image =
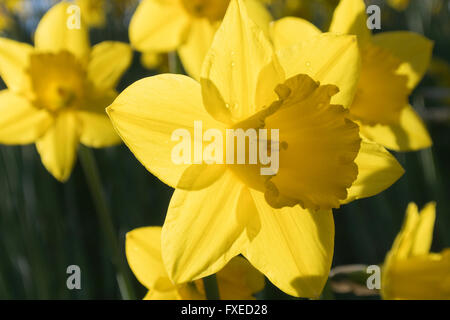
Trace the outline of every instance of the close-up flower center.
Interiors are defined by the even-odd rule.
[[[85,81],[86,77],[85,72],[82,66],[71,53],[64,51],[57,54],[49,53],[43,53],[33,54],[30,58],[29,74],[30,74],[32,88],[34,92],[35,105],[41,108],[44,108],[52,112],[56,112],[62,109],[76,107],[80,102],[84,95]]]
[[[230,0],[182,0],[182,3],[185,9],[192,15],[199,18],[207,18],[212,22],[220,20],[224,17],[227,8],[229,4]]]
[[[280,102],[271,111],[266,113],[263,118],[267,132],[271,132],[276,128],[279,132],[278,153],[276,159],[279,163],[276,174],[265,176],[260,175],[261,164],[255,165],[231,165],[232,170],[248,185],[265,193],[267,202],[272,206],[278,208],[299,204],[303,207],[313,209],[327,209],[339,207],[339,200],[344,200],[347,196],[347,190],[357,177],[358,169],[354,161],[359,151],[360,145],[359,129],[358,125],[348,119],[348,112],[341,106],[329,104],[331,97],[337,93],[337,87],[328,85],[320,85],[304,74],[288,79],[284,84],[277,86],[277,92],[285,92],[287,96],[280,95]],[[269,147],[267,151],[273,162],[274,157],[269,153],[273,150],[267,142]]]

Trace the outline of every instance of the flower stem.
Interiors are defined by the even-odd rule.
[[[207,300],[220,300],[220,296],[216,277],[214,274],[207,277],[203,278],[204,287]]]
[[[181,73],[181,69],[179,63],[177,53],[176,51],[173,51],[168,53],[168,62],[169,72],[175,74]]]
[[[117,275],[116,275],[119,288],[122,298],[126,300],[135,298],[128,271],[121,253],[119,244],[109,208],[102,186],[98,169],[92,150],[84,146],[80,145],[79,154],[80,160],[91,194],[96,210],[97,216],[99,220],[101,228],[109,248],[112,262],[116,269]]]

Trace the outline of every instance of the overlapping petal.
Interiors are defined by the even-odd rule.
[[[390,149],[398,151],[411,151],[418,150],[430,147],[432,145],[432,141],[427,129],[423,121],[410,105],[407,105],[401,110],[399,122],[391,124],[378,124],[370,126],[362,126],[361,131],[366,137]]]
[[[141,284],[151,291],[164,292],[168,291],[168,294],[173,294],[175,286],[170,282],[162,260],[161,249],[161,227],[142,227],[127,233],[125,249],[128,263],[134,274]]]
[[[172,197],[162,232],[162,253],[164,262],[171,279],[177,283],[181,283],[201,278],[214,273],[223,268],[229,260],[240,253],[243,241],[245,241],[244,232],[245,225],[237,212],[245,185],[237,179],[231,171],[227,170],[217,181],[208,187],[198,191],[185,191],[177,189]]]
[[[295,45],[277,52],[281,64],[286,74],[286,79],[298,74],[307,74],[315,80],[324,85],[329,84],[336,85],[339,89],[339,93],[335,95],[331,101],[334,104],[339,104],[347,108],[351,105],[358,85],[361,64],[359,51],[355,36],[351,36],[328,34],[321,34]]]
[[[46,110],[35,108],[27,99],[22,96],[17,94],[10,90],[2,90],[0,93],[0,142],[4,144],[24,144],[33,143],[42,136],[52,123],[53,120],[51,116]]]
[[[35,46],[37,50],[56,53],[65,50],[69,51],[86,64],[89,58],[90,48],[88,29],[82,19],[80,21],[80,25],[70,25],[71,21],[71,14],[77,14],[69,9],[73,6],[73,5],[66,1],[62,1],[50,9],[42,18],[35,32]],[[73,19],[78,19],[79,17],[74,16]]]
[[[273,62],[273,51],[271,45],[261,29],[257,28],[255,24],[248,16],[246,7],[242,1],[232,1],[221,25],[215,36],[211,47],[205,59],[202,72],[202,77],[208,79],[213,82],[218,89],[226,104],[230,110],[235,121],[242,120],[254,114],[258,109],[264,107],[255,105],[255,95],[259,74],[262,69]]]
[[[239,256],[237,256],[230,260],[230,262],[220,271],[216,274],[221,299],[226,300],[243,300],[254,299],[253,294],[257,293],[263,289],[265,284],[264,276],[258,271],[245,259]]]
[[[252,190],[251,194],[255,204],[256,212],[252,212],[253,217],[248,223],[256,225],[252,228],[258,228],[259,232],[252,238],[244,252],[244,256],[273,283],[279,288],[290,295],[304,297],[318,297],[322,290],[328,277],[333,255],[334,241],[334,223],[331,211],[311,211],[302,209],[298,206],[291,208],[274,209],[268,205],[264,198],[264,193]]]
[[[383,48],[388,50],[399,59],[400,59],[402,63],[398,68],[397,73],[408,77],[408,81],[407,85],[410,90],[414,89],[425,73],[430,63],[432,53],[433,43],[432,41],[416,33],[405,31],[399,31],[395,32],[385,32],[377,34],[373,37],[373,43]]]
[[[76,111],[79,122],[80,142],[85,145],[90,147],[99,148],[112,146],[121,143],[120,137],[115,130],[111,122],[104,109],[102,108],[98,110],[89,111],[85,110]],[[111,101],[112,99],[105,98]]]
[[[144,0],[139,5],[130,23],[129,32],[130,41],[133,46],[140,51],[147,52],[163,52],[175,50],[185,40],[187,29],[191,22],[191,18],[178,0]]]
[[[189,75],[196,79],[200,79],[201,71],[204,59],[211,45],[216,29],[217,28],[206,19],[195,19],[190,26],[189,31],[186,37],[186,41],[182,44],[178,50],[183,66]]]
[[[341,0],[334,13],[329,30],[330,32],[340,34],[348,34],[357,36],[359,45],[363,46],[371,40],[371,32],[367,26],[366,6],[363,0]]]
[[[96,88],[105,90],[110,89],[115,89],[120,78],[129,66],[132,59],[132,51],[129,45],[124,43],[111,41],[104,41],[94,46],[91,53],[88,68],[88,79],[94,84]]]
[[[320,34],[322,32],[318,28],[308,21],[300,18],[292,17],[285,17],[274,22],[271,26],[270,33],[276,50],[280,50],[285,49],[309,39]]]
[[[341,202],[346,203],[363,198],[373,196],[387,189],[403,175],[404,171],[402,167],[392,155],[382,146],[376,143],[366,139],[363,139],[361,143],[361,147],[355,161],[358,168],[358,175],[351,187],[347,190],[348,194],[347,199]]]
[[[8,88],[17,92],[23,91],[29,89],[29,79],[26,73],[29,65],[29,57],[34,49],[31,45],[27,44],[4,38],[0,38],[0,75],[8,87]]]

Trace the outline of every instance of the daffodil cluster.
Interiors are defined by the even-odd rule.
[[[264,276],[281,290],[293,297],[319,298],[328,278],[333,258],[335,229],[332,210],[355,200],[373,196],[387,189],[404,174],[403,168],[388,150],[412,151],[430,147],[432,142],[424,123],[409,103],[409,96],[425,74],[431,57],[433,43],[421,35],[404,31],[372,34],[366,24],[366,8],[363,0],[341,0],[335,12],[328,32],[322,32],[309,21],[288,16],[274,22],[264,2],[259,0],[142,0],[132,18],[129,27],[130,45],[106,40],[91,47],[87,27],[105,25],[104,1],[78,0],[82,15],[81,27],[71,29],[67,24],[68,2],[62,1],[47,12],[35,31],[34,46],[0,37],[0,74],[8,88],[0,92],[0,143],[11,145],[35,143],[44,165],[55,178],[64,182],[70,177],[79,143],[96,148],[111,146],[123,141],[133,154],[152,174],[174,189],[163,226],[139,228],[127,233],[126,252],[129,265],[139,280],[148,290],[147,299],[206,299],[202,278],[216,274],[221,299],[249,299],[264,288]],[[429,204],[419,216],[416,206],[410,204],[405,225],[384,262],[382,294],[384,298],[420,298],[423,287],[430,288],[426,297],[449,298],[449,256],[447,251],[437,254],[429,254],[435,208]],[[278,154],[279,168],[270,174],[262,175],[261,170],[266,163],[225,161],[231,151],[225,148],[213,161],[176,162],[172,159],[178,142],[173,132],[185,131],[189,146],[199,144],[195,124],[201,122],[204,131],[212,129],[217,134],[202,145],[201,153],[231,131],[256,132],[256,138],[280,146],[275,150],[258,150]],[[158,55],[176,51],[187,74],[160,74],[139,80],[121,92],[115,92],[118,81],[130,64],[132,57],[131,47],[139,51],[149,66],[157,65]],[[279,136],[261,136],[264,129],[279,132]],[[408,1],[390,1],[399,8],[407,5]],[[249,154],[251,144],[240,146]],[[422,272],[433,272],[433,277],[422,276]],[[414,283],[405,278],[410,276],[418,281]]]

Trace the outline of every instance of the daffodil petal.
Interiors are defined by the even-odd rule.
[[[394,183],[403,175],[404,171],[400,164],[398,162],[385,148],[378,144],[363,138],[361,143],[361,147],[358,155],[355,160],[358,167],[358,174],[357,178],[352,185],[347,191],[348,195],[347,199],[341,203],[348,203],[355,200],[372,196],[381,192],[388,188]]]
[[[25,90],[30,87],[25,85],[30,82],[29,81],[26,70],[29,64],[29,57],[33,51],[33,47],[28,44],[19,42],[5,38],[0,38],[0,75],[6,84],[8,88],[17,92]]]
[[[407,259],[392,261],[389,265],[385,265],[383,272],[384,278],[381,292],[383,299],[400,299],[423,300],[450,300],[450,277],[449,273],[450,267],[450,249],[445,249],[440,253],[436,253],[411,257]]]
[[[81,112],[77,112],[77,116],[80,121],[81,128],[80,129],[80,142],[85,145],[90,147],[97,148],[101,148],[116,145],[121,143],[121,140],[119,136],[116,132],[106,112],[102,113],[82,111]]]
[[[350,108],[351,118],[359,120],[365,124],[386,124],[398,122],[404,105],[408,103],[408,99],[409,91],[407,87],[407,77],[396,72],[402,62],[389,51],[376,45],[368,44],[361,50],[362,60],[362,67],[356,95]]]
[[[271,45],[265,36],[263,32],[249,17],[246,7],[241,0],[232,0],[222,23],[214,38],[212,45],[205,59],[202,71],[202,78],[206,78],[213,82],[218,89],[225,102],[229,107],[234,119],[237,121],[242,120],[252,115],[264,106],[255,106],[255,96],[258,79],[261,70],[273,61],[273,51]]]
[[[207,19],[195,19],[192,23],[185,41],[178,51],[180,58],[187,73],[195,79],[199,80],[204,59],[211,45],[216,29]]]
[[[198,80],[200,79],[202,67],[205,57],[211,45],[213,38],[218,27],[218,23],[212,23],[207,19],[200,18],[193,20],[184,44],[178,50],[181,60],[185,69],[189,75]],[[244,0],[250,18],[267,34],[269,25],[272,18],[269,12],[259,0]]]
[[[334,13],[329,31],[333,33],[342,34],[349,34],[357,36],[359,45],[363,46],[371,40],[371,33],[367,25],[367,17],[365,4],[363,0],[341,0]]]
[[[280,289],[288,294],[299,297],[318,297],[322,290],[328,277],[332,262],[334,243],[334,223],[331,211],[311,211],[302,209],[298,206],[275,209],[266,204],[263,193],[252,190],[252,194],[257,211],[252,221],[253,224],[260,224],[259,233],[252,239],[243,253],[250,263],[264,274],[274,284]]]
[[[300,18],[294,17],[286,17],[272,23],[270,31],[273,42],[276,50],[280,50],[288,48],[301,42],[309,39],[322,33],[317,27],[308,21]]]
[[[129,45],[124,43],[111,41],[106,41],[98,44],[93,47],[90,58],[88,68],[88,77],[95,86],[100,89],[114,89],[117,85],[122,75],[130,65],[132,58],[132,51]]]
[[[178,300],[180,297],[178,292],[176,288],[172,290],[166,291],[158,291],[154,290],[148,291],[148,292],[143,299],[144,300]]]
[[[262,0],[244,0],[245,5],[246,5],[249,16],[258,27],[262,29],[266,36],[269,36],[269,32],[270,22],[272,21],[272,17],[270,13],[261,1]]]
[[[339,88],[339,93],[333,96],[331,103],[342,105],[347,108],[351,105],[358,87],[358,83],[361,65],[361,60],[359,51],[356,40],[354,36],[342,36],[326,33],[311,38],[298,44],[277,52],[281,64],[286,74],[286,78],[301,74],[306,74],[323,85],[328,84],[333,84]]]
[[[254,299],[253,294],[257,293],[263,289],[265,284],[264,276],[257,270],[245,259],[239,256],[237,256],[230,260],[230,262],[221,270],[216,275],[219,290],[220,298],[224,300],[247,300]]]
[[[139,5],[131,20],[129,30],[130,43],[138,50],[145,52],[153,51],[160,52],[165,52],[175,50],[179,45],[183,43],[186,31],[189,26],[191,19],[179,1],[173,0],[157,1],[159,0],[143,0]]]
[[[0,143],[5,144],[25,144],[32,143],[41,137],[51,124],[52,122],[52,117],[45,110],[36,108],[25,98],[17,94],[10,90],[2,90],[0,93]]]
[[[419,208],[413,201],[407,205],[406,213],[405,218],[401,229],[394,241],[392,248],[388,255],[388,261],[395,261],[407,259],[411,257],[412,249],[414,244],[415,238],[415,233],[419,224],[420,220]]]
[[[404,221],[402,227],[395,240],[391,250],[388,255],[387,262],[391,263],[393,261],[407,259],[413,256],[425,255],[429,253],[433,237],[433,232],[435,221],[436,204],[433,202],[428,203],[420,213],[416,204],[412,202],[408,204]]]
[[[79,26],[75,25],[69,26],[71,19],[77,19],[76,14],[70,10],[72,5],[64,0],[51,8],[42,18],[35,32],[35,46],[37,50],[56,53],[60,51],[66,50],[72,53],[82,61],[87,63],[90,51],[90,46],[88,29],[82,19]]]
[[[400,116],[400,119],[398,124],[385,125],[379,124],[373,126],[365,125],[361,125],[361,131],[365,136],[389,149],[397,151],[414,151],[430,147],[432,145],[432,141],[424,123],[420,117],[409,104],[402,109]]]
[[[190,191],[176,190],[171,200],[162,233],[162,252],[165,265],[171,279],[177,283],[188,282],[214,273],[223,268],[230,259],[240,253],[240,240],[245,226],[240,223],[236,213],[242,190],[246,187],[228,169],[215,183],[206,188],[199,191]]]
[[[165,74],[143,79],[133,84],[121,93],[114,102],[107,110],[112,122],[122,139],[143,165],[165,183],[176,188],[182,176],[192,164],[188,163],[176,164],[172,158],[173,148],[181,142],[172,140],[172,135],[175,130],[180,129],[188,130],[192,147],[194,139],[194,121],[202,121],[203,129],[212,128],[218,129],[223,128],[222,124],[211,117],[203,107],[200,85],[194,80],[186,76],[169,74]]]
[[[278,60],[278,58],[274,55],[272,62],[261,69],[258,77],[256,91],[255,101],[255,105],[260,109],[264,109],[272,105],[273,102],[278,100],[279,98],[274,89],[280,84],[285,81],[285,74],[283,68]]]
[[[167,291],[173,291],[176,287],[170,282],[162,260],[161,249],[161,227],[143,227],[141,228],[135,229],[127,233],[126,238],[125,247],[127,260],[130,267],[134,274],[141,284],[151,291],[156,291],[159,293]],[[154,293],[152,298],[154,299],[157,293]]]
[[[408,77],[408,83],[407,85],[410,90],[414,89],[423,77],[429,66],[432,54],[433,42],[421,35],[412,32],[404,31],[399,31],[395,32],[385,32],[377,34],[373,38],[373,42],[377,45],[388,50],[399,59],[403,62],[398,68],[397,73]]]
[[[106,107],[110,105],[118,95],[114,90],[109,90],[105,91],[93,91],[85,103],[82,108],[75,110],[79,125],[80,142],[87,146],[95,148],[101,148],[116,145],[121,143],[121,139],[114,128],[111,121],[106,112]]]
[[[76,159],[76,154],[79,142],[78,125],[75,114],[68,112],[61,112],[55,119],[54,123],[40,139],[36,142],[36,146],[41,158],[43,164],[46,168],[55,178],[61,182],[67,181],[70,176],[72,170]]]
[[[416,256],[428,254],[430,250],[433,238],[433,232],[435,223],[436,213],[436,202],[431,202],[426,205],[420,212],[420,216],[414,233],[413,241],[411,249],[411,255]]]

